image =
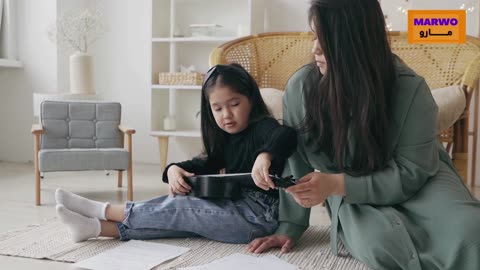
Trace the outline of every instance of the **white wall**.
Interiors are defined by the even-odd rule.
[[[266,32],[285,31],[309,31],[310,29],[308,23],[307,15],[307,11],[309,6],[309,0],[266,0],[266,13],[265,30]]]
[[[51,92],[55,90],[57,81],[56,46],[49,42],[46,33],[47,26],[51,19],[56,17],[56,0],[17,0],[18,19],[17,23],[18,31],[18,55],[23,64],[22,69],[0,68],[0,123],[1,129],[0,136],[0,160],[5,160],[25,162],[33,158],[33,139],[29,129],[34,122],[32,104],[32,92],[37,91]]]
[[[94,49],[96,76],[96,87],[106,100],[114,100],[122,103],[122,123],[135,128],[137,132],[134,136],[134,161],[153,163],[159,162],[159,152],[156,140],[148,135],[150,127],[150,107],[149,98],[150,76],[150,43],[151,13],[149,1],[109,0],[103,3],[108,8],[105,12],[110,30],[105,37],[100,40]]]
[[[32,115],[32,92],[59,92],[68,90],[68,57],[47,40],[46,28],[59,15],[71,8],[94,5],[98,1],[90,0],[18,0],[19,22],[19,57],[24,63],[24,69],[0,69],[0,125],[7,128],[0,132],[0,160],[19,161],[27,161],[32,159],[32,149],[33,141],[29,132],[30,126],[34,119]],[[150,127],[150,114],[149,93],[150,76],[149,71],[151,54],[150,50],[151,12],[150,0],[104,0],[101,4],[104,9],[104,14],[110,29],[91,49],[94,56],[95,84],[96,89],[105,99],[119,101],[123,106],[123,122],[135,128],[138,132],[134,136],[134,160],[138,162],[159,163],[159,148],[156,140],[148,135]],[[267,11],[265,23],[265,31],[309,31],[306,14],[308,6],[308,0],[265,0]],[[187,158],[201,149],[197,138],[172,140],[169,153],[170,161]],[[385,0],[381,2],[392,21],[394,30],[404,30],[401,17],[394,11],[404,0]],[[458,8],[456,4],[462,1],[438,0],[409,0],[417,8]],[[468,14],[467,32],[472,35],[478,34],[478,5],[475,14]]]
[[[155,163],[159,162],[159,151],[156,140],[148,135],[150,127],[149,123],[150,113],[149,95],[150,79],[149,71],[150,61],[150,39],[151,15],[150,1],[114,0],[105,0],[101,1],[87,0],[80,1],[76,0],[58,0],[58,17],[66,11],[83,7],[93,7],[98,6],[102,10],[109,30],[88,50],[94,57],[94,72],[95,90],[104,100],[117,101],[122,104],[122,123],[134,128],[138,131],[134,136],[134,154],[133,158],[137,162]],[[58,92],[69,90],[69,56],[59,50],[58,64],[59,68],[59,85]]]
[[[383,0],[381,2],[384,13],[388,15],[390,21],[391,21],[393,30],[398,31],[407,31],[408,27],[407,22],[408,14],[403,14],[397,11],[399,7],[407,7],[411,9],[416,9],[420,10],[425,9],[452,9],[450,10],[459,9],[462,3],[467,2],[473,3],[475,7],[475,11],[473,12],[467,13],[467,21],[466,25],[467,35],[478,36],[479,30],[478,19],[479,21],[479,1],[473,0],[411,0],[407,2],[404,0]]]
[[[455,0],[451,1],[447,0],[411,0],[407,2],[404,0],[383,0],[381,3],[384,14],[388,15],[389,19],[392,23],[393,31],[407,31],[407,16],[397,11],[399,7],[404,6],[413,9],[459,9],[462,3],[469,1],[475,5],[475,11],[467,14],[467,35],[478,36],[479,30],[478,20],[480,15],[479,1],[471,0]],[[266,31],[309,31],[306,14],[309,6],[309,0],[266,0],[267,12],[267,18]]]

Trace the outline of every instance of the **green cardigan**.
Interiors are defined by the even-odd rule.
[[[337,236],[339,236],[346,248],[354,256],[376,269],[480,269],[480,238],[476,228],[468,224],[480,224],[480,204],[471,195],[461,180],[444,148],[437,140],[436,127],[437,106],[424,79],[396,60],[396,82],[393,90],[391,125],[389,133],[393,157],[388,163],[386,168],[365,176],[356,177],[345,174],[346,197],[330,196],[327,200],[327,208],[332,220],[331,235],[332,252],[337,253]],[[293,127],[298,127],[305,115],[304,100],[304,92],[312,89],[319,76],[319,70],[310,64],[299,69],[288,82],[284,96],[284,124]],[[313,153],[306,143],[305,135],[298,134],[298,149],[289,159],[284,174],[299,178],[317,169],[325,173],[339,173],[335,165],[325,153]],[[309,225],[310,209],[306,209],[297,204],[289,194],[281,191],[278,234],[285,234],[297,240]],[[459,227],[472,227],[469,236],[465,231],[460,232]]]

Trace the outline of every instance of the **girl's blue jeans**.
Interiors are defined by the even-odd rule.
[[[273,234],[278,226],[278,199],[256,191],[242,191],[240,198],[236,200],[224,199],[208,200],[187,196],[160,196],[147,201],[133,202],[127,202],[125,210],[125,218],[123,222],[117,224],[121,240],[138,239],[137,240],[179,237],[191,237],[200,236],[218,241],[232,243],[247,243],[256,238]]]

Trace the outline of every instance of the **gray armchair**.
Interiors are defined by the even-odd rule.
[[[36,205],[40,205],[40,172],[101,170],[118,170],[118,187],[122,187],[122,177],[124,169],[128,171],[128,189],[127,196],[128,200],[133,200],[132,157],[132,135],[136,130],[120,126],[121,114],[121,104],[117,103],[89,102],[71,102],[45,101],[41,103],[40,114],[40,124],[33,125],[31,131],[34,136],[34,149]],[[127,135],[127,147],[124,148],[124,135]]]

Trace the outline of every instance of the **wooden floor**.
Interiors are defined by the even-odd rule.
[[[34,206],[34,187],[33,164],[0,162],[0,233],[24,227],[28,225],[42,223],[55,216],[54,190],[60,187],[91,199],[113,203],[123,203],[126,199],[126,188],[117,188],[116,172],[109,176],[102,172],[69,172],[47,173],[42,181],[42,206]],[[134,200],[142,200],[167,194],[167,185],[162,182],[158,165],[134,164]],[[51,270],[62,269],[71,269],[70,264],[14,257],[0,256],[0,269],[47,269]],[[330,221],[324,207],[319,206],[312,208],[311,225],[329,225]],[[480,187],[473,191],[480,197]]]

